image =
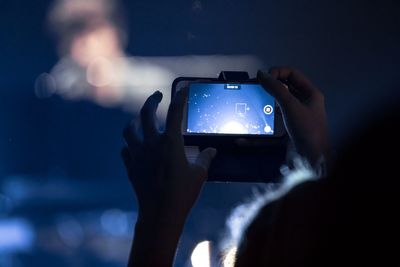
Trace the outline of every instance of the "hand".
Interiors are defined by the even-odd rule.
[[[124,130],[124,136],[127,146],[123,150],[122,154],[127,171],[137,197],[139,208],[139,220],[153,223],[157,222],[169,224],[183,224],[190,210],[198,197],[207,177],[208,168],[216,153],[215,149],[209,148],[202,151],[194,163],[189,163],[184,152],[184,143],[181,130],[183,111],[187,96],[187,90],[181,90],[176,96],[170,105],[168,112],[165,132],[161,133],[157,128],[156,121],[156,110],[162,98],[161,92],[156,92],[147,99],[140,112],[141,123],[143,138],[139,135],[136,125],[132,124]]]
[[[258,80],[269,93],[275,97],[282,111],[284,118],[285,126],[297,152],[308,159],[312,165],[316,164],[321,157],[329,158],[330,145],[328,135],[326,115],[325,110],[324,97],[320,90],[315,87],[303,74],[296,70],[288,67],[273,67],[268,73],[259,71],[257,75]]]

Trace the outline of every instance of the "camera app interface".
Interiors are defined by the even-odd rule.
[[[261,85],[257,84],[230,84],[216,83],[212,84],[208,83],[192,83],[189,88],[187,125],[186,133],[193,134],[241,134],[264,135],[273,135],[274,131],[274,119],[275,103],[274,98],[265,91]]]

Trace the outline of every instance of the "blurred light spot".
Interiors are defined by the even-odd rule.
[[[108,232],[110,234],[116,236],[121,236],[126,235],[129,231],[130,233],[129,229],[128,214],[120,210],[114,209],[110,210],[108,210],[104,212],[101,216],[101,224],[104,230]]]
[[[32,245],[35,237],[33,228],[28,222],[22,219],[7,219],[5,220],[0,220],[0,252],[11,252],[25,250],[29,249]]]
[[[113,65],[111,61],[104,57],[99,57],[95,59],[89,64],[89,65],[87,69],[87,82],[93,86],[98,87],[102,87],[111,85],[113,81],[113,71],[114,73]]]
[[[224,257],[223,262],[223,267],[233,267],[235,263],[237,250],[237,247],[234,247],[230,249]]]
[[[248,131],[245,126],[244,126],[240,123],[236,121],[229,121],[229,122],[223,125],[220,130],[220,133],[233,134],[247,134],[248,132]]]
[[[52,75],[51,75],[47,73],[42,73],[36,80],[34,86],[35,93],[38,98],[47,98],[51,96],[52,94],[56,92],[56,82]]]
[[[192,253],[191,258],[191,262],[193,267],[209,267],[211,266],[210,253],[210,241],[203,241],[196,245],[196,246]]]
[[[84,232],[80,223],[75,219],[69,216],[61,216],[58,220],[57,227],[57,231],[61,239],[67,246],[74,247],[78,247],[82,244],[84,237]]]
[[[264,132],[268,133],[272,132],[272,128],[268,125],[267,124],[264,128]]]

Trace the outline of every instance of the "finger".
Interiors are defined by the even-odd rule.
[[[140,113],[143,136],[145,140],[153,137],[158,134],[157,124],[156,119],[156,112],[158,105],[162,99],[162,93],[158,91],[148,97],[141,110]]]
[[[311,96],[315,94],[320,91],[306,78],[306,76],[299,71],[293,68],[289,67],[274,67],[270,69],[270,75],[274,78],[278,80],[285,80],[289,83],[288,84],[292,86],[297,90],[304,94],[304,93]]]
[[[195,162],[196,165],[199,166],[206,171],[208,171],[208,169],[212,161],[215,157],[217,153],[217,150],[214,148],[206,148],[199,154]]]
[[[134,149],[136,147],[140,145],[141,141],[136,129],[136,126],[134,122],[131,122],[129,125],[124,128],[123,135],[124,139],[126,143],[130,149]]]
[[[167,135],[172,136],[181,136],[181,128],[183,116],[183,112],[187,97],[188,92],[187,88],[184,88],[177,93],[173,99],[169,107],[167,116],[166,127],[166,131]]]
[[[277,101],[282,108],[289,106],[296,100],[293,95],[289,92],[288,88],[281,82],[273,77],[269,74],[265,72],[263,72],[259,70],[257,74],[257,78],[258,80],[267,92],[271,94]]]

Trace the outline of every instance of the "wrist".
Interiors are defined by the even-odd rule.
[[[159,214],[141,214],[140,211],[137,219],[135,228],[144,229],[148,228],[151,229],[170,229],[181,228],[185,225],[186,217],[180,217],[178,216],[173,218],[172,216],[167,216]]]
[[[144,209],[139,208],[137,223],[157,226],[158,225],[171,226],[171,227],[175,226],[179,226],[184,224],[189,213],[189,211],[183,211],[181,210],[177,211],[175,207],[171,205],[166,205],[166,206],[150,208],[142,208]]]
[[[147,217],[139,216],[136,223],[135,228],[134,239],[132,247],[131,254],[128,266],[172,266],[176,250],[184,225],[184,223],[180,222],[162,221],[153,217]]]

